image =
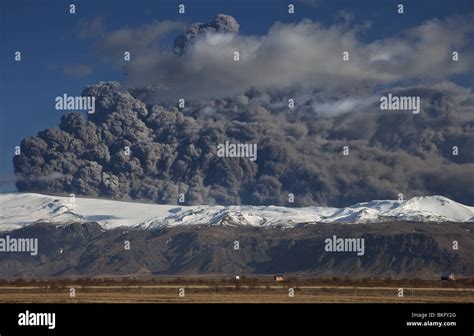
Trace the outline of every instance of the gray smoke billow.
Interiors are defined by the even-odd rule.
[[[379,111],[373,103],[363,111],[329,116],[316,114],[318,103],[310,98],[292,110],[287,107],[284,92],[275,93],[251,90],[240,97],[192,102],[183,111],[171,106],[147,105],[114,82],[102,82],[85,88],[83,96],[96,96],[96,112],[85,119],[84,114],[76,112],[67,114],[62,117],[58,128],[47,129],[21,142],[21,155],[14,157],[15,171],[18,177],[17,186],[20,191],[83,195],[128,200],[147,200],[160,203],[176,203],[180,193],[185,193],[186,204],[271,204],[288,205],[288,193],[295,194],[295,205],[325,205],[344,206],[360,201],[375,199],[393,199],[401,192],[407,197],[417,195],[440,194],[470,205],[474,197],[474,125],[472,95],[454,84],[446,83],[435,86],[417,86],[400,90],[398,94],[422,96],[423,111],[418,115],[405,111]],[[216,156],[216,146],[227,141],[234,143],[257,143],[258,157],[254,163],[247,158],[224,158]],[[452,146],[459,146],[459,156],[452,156]],[[343,146],[349,146],[349,156],[342,155]],[[130,147],[130,155],[126,155],[125,147]]]
[[[96,97],[95,114],[71,113],[62,116],[59,127],[47,129],[21,141],[21,155],[13,157],[18,191],[83,195],[124,200],[140,200],[161,203],[177,203],[180,193],[185,194],[185,204],[320,205],[343,206],[374,199],[395,199],[400,192],[406,198],[418,195],[440,194],[466,204],[474,204],[474,96],[467,90],[448,81],[390,89],[393,95],[421,97],[421,112],[415,115],[409,111],[381,111],[378,104],[380,96],[389,92],[376,92],[373,79],[353,81],[354,85],[320,85],[299,87],[291,82],[245,89],[239,94],[225,97],[227,89],[211,98],[213,91],[207,85],[199,86],[203,76],[191,77],[195,68],[181,66],[181,56],[188,62],[205,48],[196,41],[207,34],[220,33],[225,45],[237,39],[239,25],[231,16],[219,15],[208,24],[195,24],[175,40],[173,56],[167,56],[165,65],[176,64],[176,69],[186,70],[167,73],[169,83],[180,83],[179,90],[201,90],[195,99],[187,99],[185,108],[179,110],[176,104],[161,100],[162,92],[149,88],[149,78],[143,81],[142,86],[125,87],[115,82],[103,82],[87,87],[81,94]],[[336,33],[338,29],[324,30],[309,21],[289,27],[278,25],[263,42],[254,38],[243,40],[248,45],[263,45],[256,54],[265,56],[279,36],[293,36],[294,30],[310,41],[315,36]],[[257,159],[218,157],[216,147],[224,142],[257,144]],[[257,75],[269,73],[261,62],[248,64],[247,73],[254,67]],[[148,69],[134,70],[135,80],[148,71],[153,78],[161,78]],[[210,78],[211,82],[226,83],[218,77],[219,66]],[[295,107],[290,109],[287,102],[290,97],[295,100]],[[293,204],[287,202],[290,192],[295,196]],[[248,80],[242,78],[241,89],[248,86]],[[350,155],[343,155],[343,146],[348,146]],[[165,71],[168,67],[151,67],[156,70]],[[205,63],[206,72],[213,63]],[[454,145],[459,155],[453,155]]]
[[[217,14],[211,22],[207,23],[197,23],[193,24],[188,28],[184,34],[178,36],[175,40],[173,49],[175,53],[182,54],[188,45],[197,37],[212,33],[238,33],[239,29],[239,25],[237,21],[232,16],[221,14]]]

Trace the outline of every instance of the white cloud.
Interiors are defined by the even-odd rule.
[[[188,47],[183,55],[160,52],[156,46],[156,39],[163,34],[180,26],[171,22],[153,24],[140,29],[124,29],[107,34],[100,47],[103,54],[115,53],[126,48],[136,49],[134,60],[127,65],[128,85],[136,87],[156,87],[159,99],[174,99],[178,97],[197,98],[209,96],[215,97],[240,94],[252,87],[263,89],[280,89],[295,85],[311,88],[333,88],[358,85],[362,81],[384,84],[407,80],[445,79],[451,75],[463,73],[472,69],[474,58],[470,36],[474,30],[473,14],[442,21],[435,19],[403,32],[398,36],[367,42],[360,39],[358,34],[368,26],[348,26],[342,23],[327,27],[309,20],[304,20],[296,24],[275,23],[264,36],[251,36],[216,34],[209,34],[199,37]],[[461,51],[460,62],[452,62],[450,53],[454,50]],[[345,63],[342,59],[342,51],[350,51],[350,61]],[[233,58],[235,50],[240,52],[240,61],[236,62]]]
[[[378,101],[378,97],[371,96],[362,98],[356,97],[352,97],[332,102],[328,102],[320,103],[315,102],[312,104],[314,110],[318,115],[323,116],[328,116],[332,117],[343,114],[355,111],[363,111]]]

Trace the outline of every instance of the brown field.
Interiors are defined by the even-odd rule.
[[[282,282],[276,282],[267,278],[256,278],[239,280],[220,278],[173,278],[140,280],[124,278],[122,279],[66,279],[50,281],[0,281],[0,303],[171,303],[474,303],[474,279],[467,279],[449,282],[436,280],[411,279],[407,280],[377,279],[288,279]],[[404,297],[398,297],[398,288],[404,288]],[[75,297],[70,297],[70,288],[76,289]],[[289,288],[294,288],[294,297],[289,297]],[[179,296],[180,288],[184,288],[185,296]]]

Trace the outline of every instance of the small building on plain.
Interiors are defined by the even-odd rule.
[[[283,275],[276,275],[273,277],[275,281],[279,282],[284,281],[284,279]]]
[[[446,272],[441,275],[441,280],[448,281],[455,281],[456,279],[455,275],[453,275],[455,274],[450,272]]]

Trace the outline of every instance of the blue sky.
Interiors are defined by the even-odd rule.
[[[81,20],[99,17],[103,19],[105,30],[110,31],[122,28],[137,28],[156,20],[177,20],[189,23],[210,21],[218,12],[234,16],[240,24],[241,35],[264,35],[276,21],[287,22],[298,22],[305,18],[327,25],[333,24],[342,11],[352,14],[355,22],[371,21],[372,27],[363,34],[362,39],[370,41],[398,34],[401,30],[418,25],[426,20],[473,12],[474,4],[473,0],[422,0],[412,1],[374,0],[370,1],[328,0],[279,1],[275,0],[183,1],[186,5],[186,15],[179,15],[177,9],[178,1],[73,1],[78,11],[72,16],[68,11],[69,1],[46,1],[2,0],[0,7],[0,90],[1,94],[0,117],[0,176],[11,176],[13,169],[11,159],[15,147],[24,137],[35,134],[44,128],[56,126],[62,113],[54,109],[54,98],[62,93],[79,94],[86,85],[105,80],[123,80],[122,70],[102,62],[95,51],[91,39],[80,39],[78,35]],[[84,64],[92,68],[90,73],[80,78],[66,74],[63,67]],[[472,72],[456,78],[461,85],[470,87],[474,86]],[[396,13],[397,3],[405,3],[405,13],[402,17]],[[290,2],[296,5],[296,15],[288,15],[287,7]],[[15,62],[13,58],[16,50],[22,51],[22,62]]]

